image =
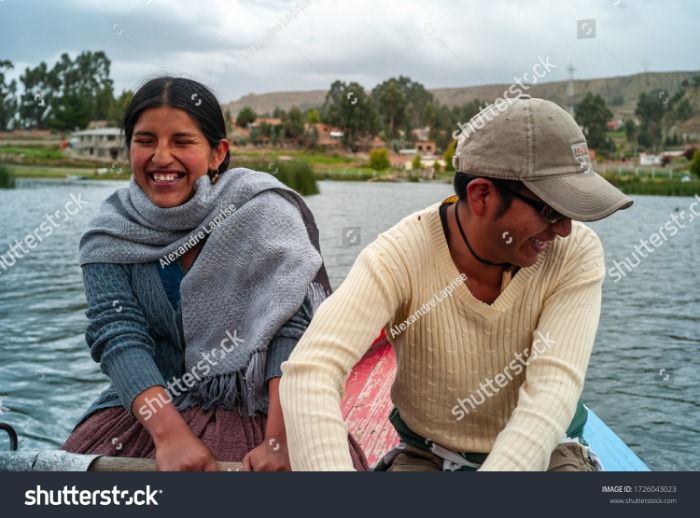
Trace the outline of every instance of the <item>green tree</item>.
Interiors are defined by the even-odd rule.
[[[459,120],[466,124],[470,120],[478,113],[482,110],[482,106],[486,104],[478,99],[473,100],[465,103],[460,107],[458,111],[459,115]]]
[[[10,130],[14,128],[17,122],[16,118],[18,105],[16,96],[17,88],[17,83],[15,79],[8,81],[4,72],[15,68],[10,60],[0,60],[0,131]]]
[[[269,124],[271,125],[267,125],[267,132],[270,138],[270,143],[273,145],[277,145],[281,140],[285,138],[285,130],[283,124],[275,125]]]
[[[448,172],[454,171],[453,161],[453,157],[455,153],[457,141],[456,140],[452,140],[446,150],[444,154],[445,166],[445,171]]]
[[[249,106],[245,106],[238,114],[236,118],[236,125],[244,129],[249,124],[255,121],[257,117],[256,113]]]
[[[317,146],[319,139],[319,134],[317,128],[314,126],[312,126],[311,129],[306,131],[304,137],[304,144],[308,147],[313,149]]]
[[[601,150],[610,148],[610,142],[607,136],[607,122],[612,118],[613,114],[608,108],[603,98],[599,95],[594,95],[588,92],[582,101],[575,107],[575,119],[582,127],[589,146],[594,149]]]
[[[693,114],[692,106],[687,95],[688,85],[682,85],[671,98],[666,97],[666,92],[662,90],[658,95],[661,96],[665,109],[664,115],[661,120],[662,132],[668,145],[669,142],[679,142],[679,136],[676,129],[677,124],[690,118]]]
[[[631,143],[636,143],[638,135],[638,129],[636,123],[631,119],[626,119],[624,123],[624,129],[627,141]]]
[[[7,167],[1,164],[0,165],[0,189],[10,189],[15,187],[15,178]]]
[[[306,112],[306,122],[309,124],[315,124],[320,122],[320,115],[318,111],[314,108],[310,109]]]
[[[655,125],[651,125],[648,123],[642,123],[640,126],[638,136],[638,143],[640,147],[644,149],[648,149],[655,148],[660,140],[660,134],[659,127]]]
[[[396,78],[391,78],[375,87],[372,92],[372,98],[377,111],[387,140],[396,138],[400,130],[410,136],[410,130],[427,126],[433,127],[438,125],[438,119],[441,114],[439,105],[430,92],[420,83],[416,82],[405,76],[400,76]]]
[[[134,93],[130,90],[124,90],[114,101],[111,106],[107,118],[113,126],[120,126],[127,108],[133,97]]]
[[[382,124],[387,138],[392,139],[398,136],[399,128],[405,128],[409,121],[408,101],[406,95],[402,87],[397,80],[392,78],[376,86],[372,91],[372,101],[376,107],[379,118]]]
[[[51,116],[48,121],[48,127],[53,130],[62,131],[70,131],[78,129],[83,129],[87,126],[91,119],[91,103],[88,99],[76,92],[67,92],[59,98],[51,108]]]
[[[437,148],[445,151],[453,139],[453,135],[460,132],[462,127],[475,115],[481,110],[482,103],[476,99],[459,106],[449,107],[435,103],[435,113],[431,130],[431,138],[436,141]]]
[[[273,126],[267,122],[264,122],[259,124],[258,129],[259,127],[260,134],[261,136],[265,136],[269,138],[272,138],[273,134]]]
[[[304,133],[304,122],[302,114],[299,108],[295,106],[290,109],[283,120],[283,125],[285,133],[288,138],[300,140]]]
[[[666,112],[666,108],[665,101],[668,97],[664,90],[655,90],[649,93],[644,93],[640,94],[635,111],[635,115],[640,118],[640,127],[638,141],[640,145],[645,148],[652,148],[656,149],[663,139],[662,120]]]
[[[412,168],[415,172],[415,170],[419,170],[423,168],[423,165],[420,154],[416,154],[413,160],[412,161]]]
[[[111,83],[98,91],[95,96],[95,101],[93,110],[91,114],[91,119],[96,120],[108,120],[115,102],[113,87]]]
[[[408,113],[407,130],[414,128],[433,125],[436,111],[436,102],[432,94],[420,83],[416,82],[405,76],[399,76],[396,81],[401,87],[406,97],[408,105]]]
[[[373,169],[379,171],[385,170],[390,167],[390,163],[388,150],[385,148],[376,148],[371,151],[369,155],[369,166]]]
[[[689,171],[695,175],[700,178],[700,149],[696,149],[694,152],[693,157],[689,165]]]
[[[259,144],[262,136],[260,129],[260,127],[252,127],[250,131],[250,140],[252,144],[257,145]]]
[[[54,65],[49,73],[49,83],[56,86],[56,93],[51,100],[48,126],[57,130],[72,130],[76,128],[85,128],[90,120],[108,118],[113,100],[113,82],[110,76],[111,62],[103,51],[84,51],[73,59],[66,53],[62,54],[58,62]]]
[[[680,121],[684,121],[688,119],[692,116],[694,112],[691,104],[688,98],[684,97],[678,104],[675,108],[676,112],[676,116]]]
[[[458,129],[457,125],[457,120],[452,111],[449,107],[442,105],[436,103],[434,116],[431,122],[431,138],[435,140],[436,144],[439,149],[446,149],[452,137],[453,132]]]
[[[20,98],[19,114],[20,122],[20,126],[26,128],[46,128],[47,121],[50,113],[52,101],[60,85],[57,83],[57,79],[50,74],[47,64],[42,62],[34,68],[27,67],[24,72],[20,77],[23,92]]]
[[[354,148],[358,140],[365,137],[373,137],[377,132],[377,116],[371,101],[360,84],[355,82],[348,84],[338,80],[332,84],[326,98],[322,110],[324,122],[342,128],[344,132],[343,143],[347,146]]]
[[[230,111],[227,107],[224,110],[224,117],[225,123],[226,133],[229,137],[232,135],[234,122]]]

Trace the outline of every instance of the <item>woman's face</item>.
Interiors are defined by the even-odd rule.
[[[194,193],[194,182],[211,169],[217,170],[228,150],[228,141],[223,138],[216,149],[212,149],[209,143],[193,118],[183,110],[166,106],[144,110],[136,122],[130,144],[129,159],[135,180],[155,205],[164,208],[174,207],[185,203]]]

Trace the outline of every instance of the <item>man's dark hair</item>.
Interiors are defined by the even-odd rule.
[[[466,189],[468,184],[473,180],[479,178],[484,178],[490,181],[499,193],[500,197],[500,206],[498,212],[497,217],[501,217],[511,206],[513,199],[512,191],[520,191],[521,182],[514,181],[491,178],[459,172],[457,172],[454,177],[453,183],[456,194],[461,201],[466,201]]]

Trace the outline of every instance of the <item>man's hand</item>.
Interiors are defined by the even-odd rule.
[[[243,471],[291,471],[286,442],[285,438],[274,438],[266,437],[262,444],[250,451],[243,459]]]

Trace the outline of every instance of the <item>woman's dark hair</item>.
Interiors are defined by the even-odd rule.
[[[221,139],[227,139],[225,119],[220,105],[214,94],[207,87],[196,81],[180,77],[163,76],[150,80],[138,89],[127,107],[123,118],[122,127],[124,132],[126,147],[129,149],[135,125],[142,112],[148,109],[163,106],[167,106],[183,110],[193,118],[213,149],[217,147]],[[231,154],[228,152],[216,172],[220,174],[228,169]]]
[[[497,217],[502,216],[511,206],[513,199],[512,191],[519,191],[521,183],[516,181],[505,180],[485,177],[476,175],[472,175],[460,172],[456,172],[453,182],[455,193],[461,201],[466,201],[466,193],[467,185],[473,180],[479,178],[485,178],[491,182],[499,193],[501,198],[500,205]]]

